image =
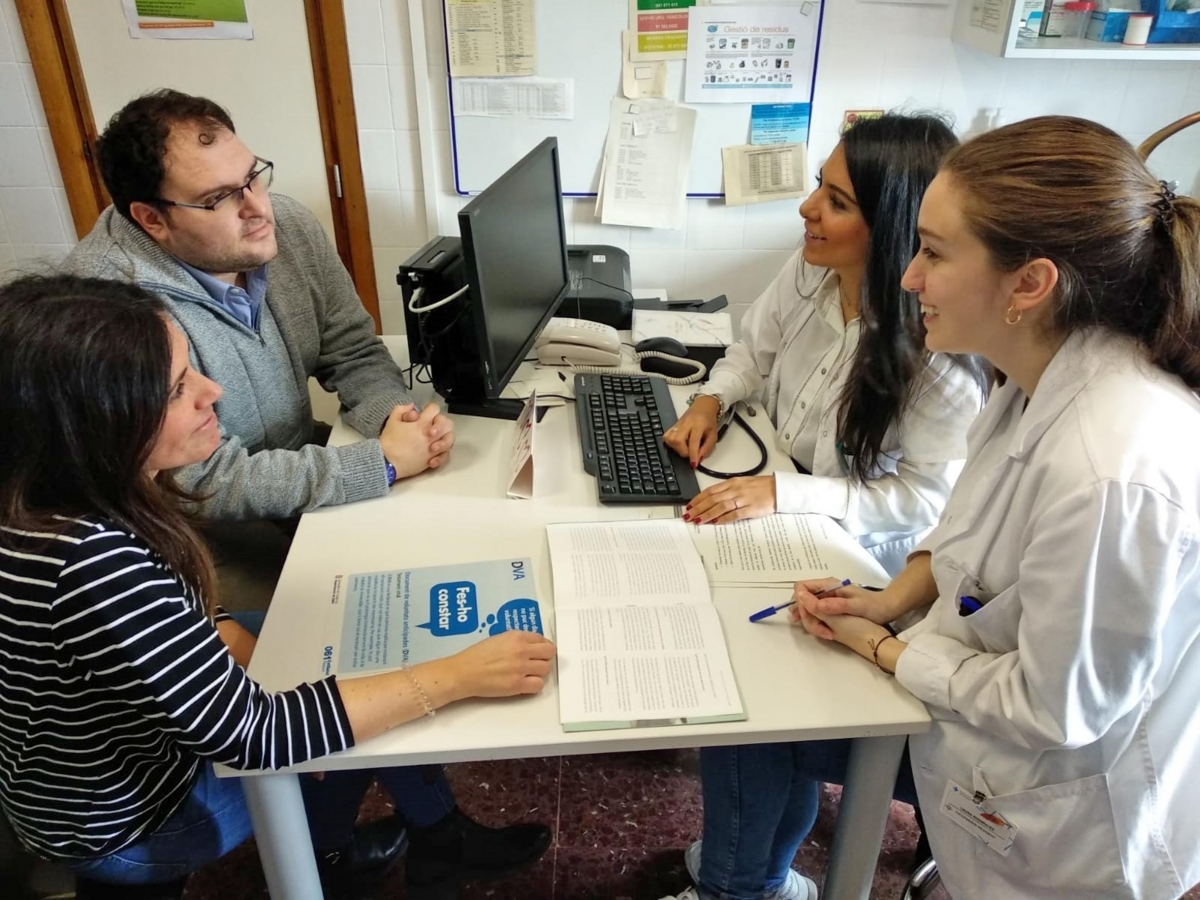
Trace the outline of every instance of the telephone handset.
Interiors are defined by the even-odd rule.
[[[668,340],[676,348],[674,354],[663,352],[663,348],[644,346],[654,340],[644,342],[633,355],[640,367],[619,367],[621,363],[621,341],[617,330],[607,325],[586,320],[552,317],[533,345],[540,365],[570,366],[574,372],[592,374],[654,374],[672,384],[689,384],[703,379],[708,371],[702,362],[686,358],[686,349],[676,341]]]
[[[617,366],[620,362],[620,340],[617,330],[608,325],[580,319],[552,317],[534,343],[539,363],[549,365]]]

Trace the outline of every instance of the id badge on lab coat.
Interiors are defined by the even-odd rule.
[[[986,799],[976,792],[969,791],[949,779],[940,807],[941,812],[949,817],[952,821],[1002,856],[1007,856],[1012,846],[1018,829],[999,814],[987,808]]]

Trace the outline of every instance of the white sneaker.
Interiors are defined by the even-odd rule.
[[[817,900],[818,892],[815,883],[810,879],[789,868],[785,882],[775,891],[765,895],[764,900]],[[701,859],[701,841],[696,841],[689,846],[685,852],[685,866],[694,883],[699,884],[699,875]],[[679,895],[679,900],[684,900],[684,895]],[[700,900],[697,892],[696,900]]]
[[[696,888],[690,887],[681,893],[660,898],[660,900],[701,900],[700,894]]]

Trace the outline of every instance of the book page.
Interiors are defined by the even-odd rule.
[[[711,584],[718,585],[768,583],[784,583],[826,577],[850,578],[854,581],[881,587],[890,580],[876,559],[833,519],[818,515],[775,514],[767,517],[743,520],[726,525],[687,525]]]
[[[582,606],[618,607],[641,603],[710,604],[711,597],[704,565],[681,519],[548,525],[547,529],[554,585],[555,607],[559,610]]]
[[[561,609],[556,613],[557,623],[560,719],[564,724],[734,716],[743,713],[719,617],[715,606],[677,605],[662,606],[629,606],[613,608]]]

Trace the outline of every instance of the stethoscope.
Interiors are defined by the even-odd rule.
[[[697,470],[711,477],[724,480],[740,477],[750,477],[758,474],[766,467],[768,460],[768,453],[764,442],[742,417],[735,407],[731,420],[725,423],[718,432],[718,442],[724,437],[730,426],[735,422],[752,438],[760,453],[760,461],[754,466],[743,471],[730,473],[714,470],[702,465],[696,466]],[[843,441],[839,440],[836,446],[839,462],[844,473],[849,473],[850,468]],[[801,474],[811,475],[812,473],[793,459],[793,464]],[[755,410],[747,405],[747,412],[752,416],[756,415]]]
[[[760,453],[760,461],[753,467],[743,471],[728,473],[710,469],[703,465],[697,465],[697,470],[708,476],[724,480],[740,477],[747,477],[757,475],[766,467],[768,460],[768,453],[765,444],[759,435],[749,425],[735,408],[731,420],[725,423],[718,432],[718,442],[724,437],[731,424],[736,423],[752,438]],[[752,416],[756,415],[754,409],[747,406],[748,413]]]

